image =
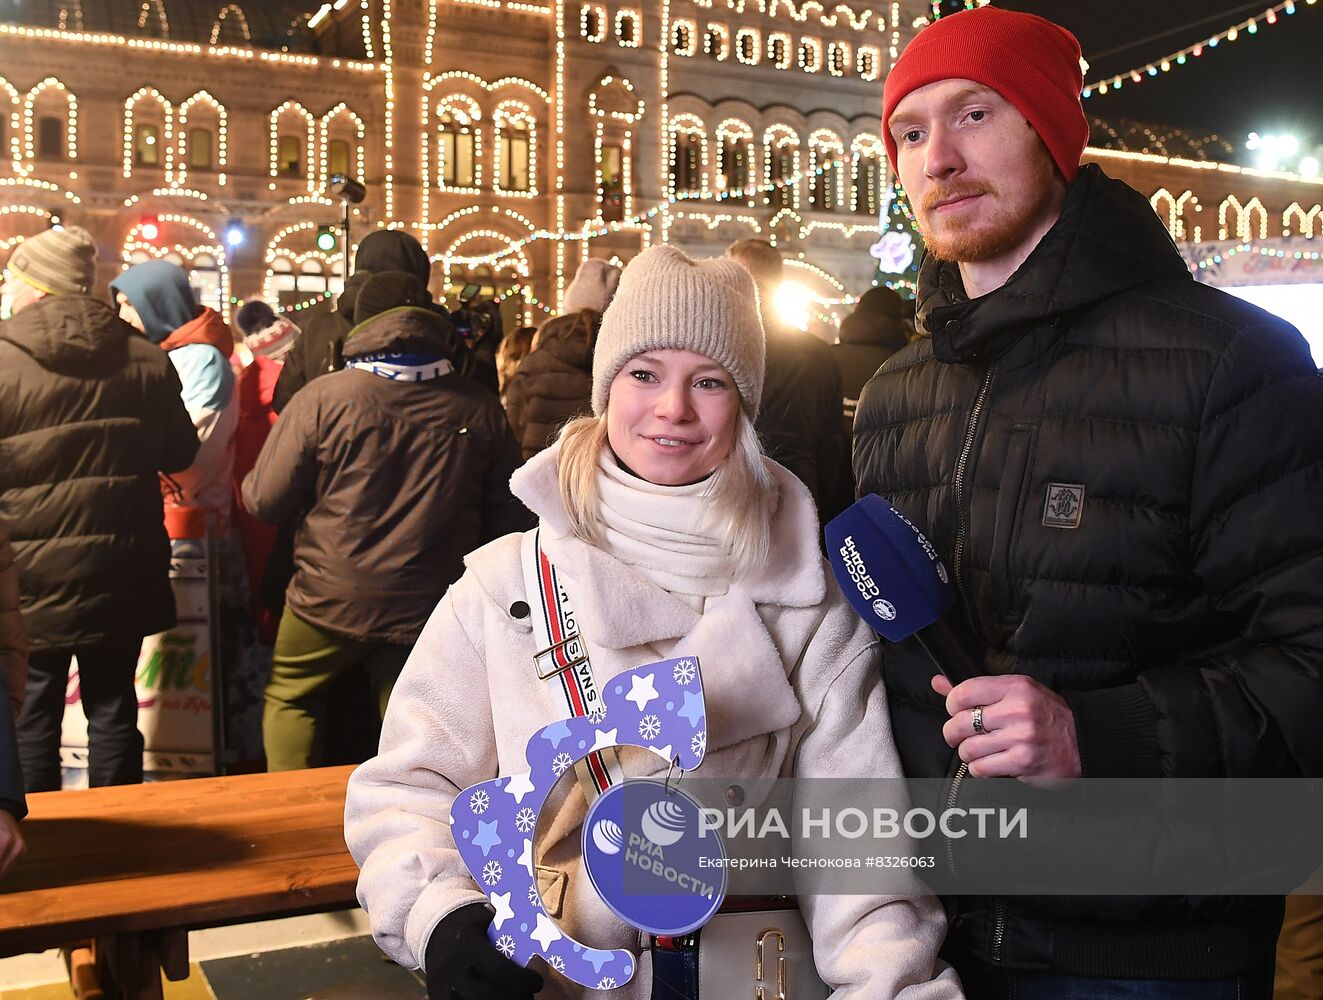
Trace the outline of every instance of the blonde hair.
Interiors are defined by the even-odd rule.
[[[726,547],[735,568],[734,578],[742,578],[767,562],[771,546],[771,524],[779,500],[777,483],[767,463],[751,419],[742,409],[738,412],[735,436],[730,453],[710,478],[707,494],[709,515],[707,527],[725,525]],[[606,415],[581,417],[566,424],[559,435],[558,478],[559,492],[577,538],[599,547],[605,540],[605,526],[601,516],[598,486],[599,459],[604,449],[609,449]]]

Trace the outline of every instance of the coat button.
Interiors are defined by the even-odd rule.
[[[516,601],[510,607],[509,612],[511,617],[517,619],[524,619],[529,617],[530,611],[529,605],[523,601]]]
[[[960,331],[961,325],[959,320],[951,319],[944,324],[944,332],[949,336],[956,336]]]
[[[742,805],[745,800],[745,794],[743,789],[737,785],[730,785],[725,792],[725,799],[728,805],[735,807]]]

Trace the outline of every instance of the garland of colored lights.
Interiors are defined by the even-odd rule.
[[[1099,79],[1085,85],[1081,96],[1086,99],[1096,94],[1105,95],[1111,90],[1120,90],[1125,82],[1140,83],[1147,77],[1155,77],[1176,67],[1186,65],[1190,58],[1198,58],[1208,49],[1216,48],[1222,41],[1234,42],[1244,34],[1254,35],[1258,33],[1260,18],[1268,25],[1274,25],[1279,21],[1278,14],[1293,15],[1297,9],[1296,0],[1286,0],[1245,21],[1240,21],[1224,30],[1177,51],[1123,73]],[[1308,6],[1314,6],[1319,0],[1302,0]]]
[[[1257,247],[1250,243],[1244,243],[1204,258],[1191,267],[1192,271],[1196,269],[1201,270],[1224,263],[1226,260],[1244,253],[1254,253],[1260,256],[1285,259],[1318,261],[1323,259],[1323,251],[1290,251],[1265,247]]]

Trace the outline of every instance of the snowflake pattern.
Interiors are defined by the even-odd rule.
[[[589,742],[609,737],[609,742],[645,748],[690,766],[702,759],[706,746],[701,670],[697,656],[662,661],[637,668],[607,680],[591,704],[595,710],[590,717],[567,718],[544,727],[527,746],[529,771],[519,777],[516,794],[508,789],[510,776],[488,780],[466,789],[455,798],[449,817],[456,845],[478,889],[501,900],[501,910],[513,911],[505,928],[491,927],[492,939],[501,954],[513,960],[524,954],[539,954],[553,970],[597,996],[608,996],[630,981],[636,970],[632,956],[620,950],[592,954],[563,932],[547,946],[533,946],[528,939],[536,922],[541,933],[546,906],[537,885],[531,842],[536,834],[539,813],[556,781],[573,768],[574,759],[590,752]],[[640,706],[626,696],[645,675],[658,697]]]

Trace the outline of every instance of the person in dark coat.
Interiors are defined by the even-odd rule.
[[[843,395],[842,414],[847,437],[851,434],[859,395],[863,387],[887,359],[908,344],[913,328],[902,317],[904,302],[897,292],[885,286],[877,286],[870,289],[861,296],[852,312],[842,321],[837,342],[832,348],[832,354],[841,376]]]
[[[381,229],[367,234],[359,245],[354,257],[354,273],[349,277],[333,311],[312,319],[287,355],[275,389],[272,406],[277,415],[282,412],[296,392],[316,378],[345,368],[343,343],[354,323],[357,296],[363,284],[375,273],[389,271],[412,274],[426,289],[431,276],[431,262],[418,240],[404,231]],[[455,369],[497,393],[498,383],[494,363],[481,365],[461,343],[456,350]],[[447,316],[443,307],[432,305],[429,294],[427,306]]]
[[[959,610],[984,645],[985,673],[956,685],[937,675],[913,640],[888,647],[884,669],[895,735],[908,776],[948,780],[947,808],[997,807],[1001,776],[1039,785],[1077,778],[1313,778],[1323,774],[1323,620],[1318,611],[1323,575],[1323,385],[1299,332],[1254,306],[1196,282],[1145,197],[1080,160],[1087,140],[1078,44],[1069,32],[1042,18],[989,6],[946,16],[919,32],[886,80],[883,129],[892,163],[916,209],[929,252],[917,279],[920,339],[893,357],[863,390],[855,426],[854,461],[860,492],[885,495],[933,540],[959,594]],[[1015,896],[954,896],[947,950],[972,998],[1019,996],[1235,996],[1267,1000],[1283,900],[1270,896],[1055,897],[1021,882]],[[951,838],[944,867],[955,879],[977,844]],[[1004,839],[985,848],[1032,874],[1036,867]]]
[[[593,352],[602,314],[589,308],[576,313],[551,318],[538,330],[535,349],[526,356],[507,385],[505,404],[510,423],[525,461],[549,446],[559,431],[570,419],[591,412],[591,398]]]
[[[810,490],[823,523],[848,505],[848,438],[842,434],[840,416],[842,394],[841,379],[828,344],[813,335],[789,327],[773,312],[772,303],[784,276],[781,252],[766,241],[747,239],[731,244],[726,253],[749,270],[758,286],[767,346],[766,376],[756,429],[768,455],[794,473]]]
[[[464,555],[488,541],[528,525],[531,516],[510,494],[508,479],[519,463],[518,449],[496,396],[452,369],[457,333],[430,307],[426,289],[412,273],[380,272],[361,283],[352,328],[344,343],[347,369],[318,379],[298,393],[276,423],[243,487],[243,504],[256,516],[276,524],[304,512],[295,537],[295,567],[276,641],[272,674],[266,692],[264,738],[270,770],[287,770],[321,764],[326,687],[342,672],[365,664],[383,714],[392,686],[429,615],[450,584],[462,575]]]
[[[31,647],[25,699],[17,726],[26,789],[33,792],[60,788],[59,742],[71,657],[78,657],[82,705],[88,718],[90,782],[93,786],[141,782],[143,741],[137,729],[136,664],[142,638],[174,626],[177,612],[169,579],[170,547],[164,526],[160,475],[189,469],[200,446],[169,356],[118,317],[110,305],[88,295],[95,278],[95,243],[85,230],[73,226],[41,233],[18,246],[6,270],[4,292],[14,316],[0,327],[0,518],[9,520],[19,573],[21,608]]]
[[[8,694],[0,708],[0,879],[5,875],[27,849],[18,824],[27,814],[24,787],[14,723],[22,707],[27,670],[28,642],[20,611],[18,571],[13,555],[8,523],[0,517],[0,698]]]

